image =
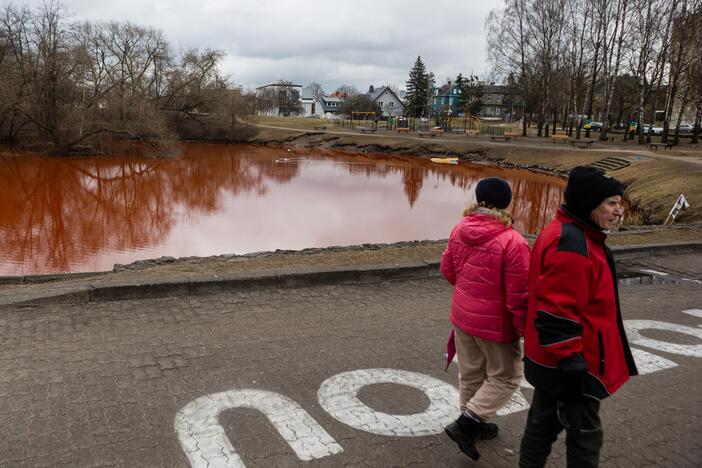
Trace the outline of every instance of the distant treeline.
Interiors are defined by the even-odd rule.
[[[664,142],[670,137],[677,141],[680,133],[694,133],[693,141],[697,142],[702,115],[702,0],[504,0],[503,6],[492,11],[487,21],[489,58],[498,72],[520,88],[525,101],[527,117],[537,122],[540,134],[548,135],[550,125],[554,132],[558,125],[580,134],[584,117],[602,121],[601,139],[606,139],[608,129],[617,126],[637,129],[639,142],[643,143],[647,137],[640,130],[647,124],[661,124]],[[648,133],[655,133],[651,125]],[[694,132],[689,127],[694,122]]]
[[[167,147],[174,138],[236,139],[243,128],[241,124],[253,111],[253,98],[244,94],[219,72],[218,66],[224,55],[221,51],[191,49],[176,55],[159,30],[129,23],[107,22],[70,22],[59,3],[49,2],[38,9],[9,5],[0,10],[0,141],[33,145],[50,151],[65,152],[78,148],[107,149],[117,141],[139,141],[153,148]]]

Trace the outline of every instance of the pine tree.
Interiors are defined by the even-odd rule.
[[[460,93],[460,98],[458,106],[459,112],[476,115],[481,109],[482,87],[478,85],[478,76],[472,75],[464,79],[460,73],[456,79],[456,84]]]
[[[461,73],[459,73],[455,81],[456,88],[458,89],[459,95],[459,99],[457,105],[451,106],[456,108],[459,111],[455,114],[468,113],[467,109],[470,103],[470,90],[468,86],[468,81],[464,79]]]
[[[424,64],[421,59],[421,56],[418,56],[416,61],[409,73],[409,78],[406,83],[407,87],[406,104],[408,115],[417,117],[423,115],[428,101],[429,93],[429,77]]]

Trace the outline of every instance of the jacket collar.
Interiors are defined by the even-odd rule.
[[[561,222],[574,223],[583,229],[587,236],[598,242],[603,243],[607,237],[606,233],[599,229],[596,229],[593,225],[582,220],[571,213],[562,205],[557,212],[557,219]]]

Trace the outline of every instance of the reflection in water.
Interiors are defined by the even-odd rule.
[[[555,178],[519,171],[463,165],[443,167],[418,158],[380,155],[353,155],[331,151],[292,150],[264,147],[206,144],[187,144],[182,157],[158,160],[129,157],[71,158],[48,158],[29,156],[0,158],[0,274],[22,274],[111,269],[113,264],[166,255],[177,256],[204,255],[420,239],[445,239],[465,207],[471,203],[476,182],[489,174],[507,178],[513,186],[514,202],[511,208],[519,231],[535,233],[552,217],[560,201],[563,183]]]

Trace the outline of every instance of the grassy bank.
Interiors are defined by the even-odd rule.
[[[491,142],[488,137],[469,139],[462,135],[445,134],[435,139],[420,139],[417,134],[399,135],[393,132],[379,131],[374,134],[361,134],[334,125],[333,120],[271,117],[260,119],[257,124],[258,132],[250,141],[254,143],[277,144],[314,147],[330,147],[347,150],[410,154],[427,157],[439,155],[456,155],[462,160],[533,169],[558,174],[565,174],[575,165],[595,163],[609,157],[625,160],[629,165],[610,173],[626,185],[626,194],[635,213],[629,222],[635,224],[659,224],[663,222],[679,194],[683,193],[691,206],[677,217],[680,223],[702,222],[702,149],[691,145],[677,147],[673,150],[650,150],[648,146],[637,145],[633,142],[595,142],[590,149],[573,148],[562,143],[551,143],[550,139],[530,137],[504,143]],[[314,127],[325,126],[326,130],[314,130]]]

